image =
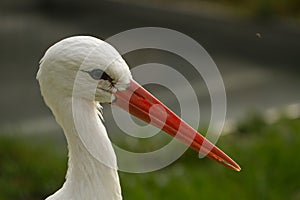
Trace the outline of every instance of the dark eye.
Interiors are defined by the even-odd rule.
[[[94,70],[88,72],[91,77],[96,80],[100,80],[102,76],[104,73],[102,70],[98,69],[94,69]]]
[[[99,69],[95,69],[93,70],[88,72],[91,77],[96,80],[101,80],[99,79],[110,81],[108,82],[112,82],[113,80],[107,73]]]

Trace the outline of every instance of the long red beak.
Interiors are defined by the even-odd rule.
[[[146,90],[136,82],[132,79],[129,86],[125,91],[117,91],[115,94],[117,98],[115,102],[113,103],[133,115],[148,123],[160,128],[170,135],[178,139],[196,151],[234,170],[239,171],[241,170],[240,166],[222,151],[210,142],[180,118],[162,103]]]

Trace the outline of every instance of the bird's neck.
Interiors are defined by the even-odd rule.
[[[110,141],[108,139],[106,131],[102,123],[97,115],[96,107],[94,102],[84,100],[80,100],[77,105],[80,109],[81,114],[80,127],[86,127],[86,133],[78,133],[82,131],[74,124],[79,123],[74,118],[74,114],[72,110],[72,106],[69,104],[58,110],[54,111],[57,120],[64,130],[67,139],[69,151],[68,172],[67,170],[66,181],[62,188],[49,198],[49,200],[64,199],[80,200],[84,199],[89,200],[121,200],[122,198],[118,175],[116,167],[114,167],[115,157]],[[94,143],[88,147],[89,143]]]

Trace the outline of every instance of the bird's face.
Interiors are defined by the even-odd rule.
[[[69,38],[68,38],[57,43],[48,49],[41,61],[39,71],[37,77],[39,81],[43,95],[46,101],[51,102],[51,98],[55,95],[55,99],[62,97],[63,98],[80,98],[94,100],[103,103],[110,103],[116,99],[115,94],[116,92],[125,90],[128,86],[132,77],[129,69],[126,63],[116,50],[109,44],[101,40],[92,37],[84,36],[78,36]]]
[[[105,65],[95,66],[94,65],[86,67],[87,66],[81,66],[77,73],[74,84],[73,92],[73,96],[76,97],[92,99],[98,102],[103,103],[109,103],[113,102],[116,98],[115,93],[118,91],[124,91],[129,85],[131,78],[131,74],[127,65],[125,61],[121,58],[116,58],[118,59],[114,60],[106,66]]]

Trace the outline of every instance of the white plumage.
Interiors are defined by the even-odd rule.
[[[113,89],[121,90],[125,88],[131,78],[131,74],[125,62],[114,48],[102,41],[93,37],[83,36],[77,36],[60,41],[47,50],[40,63],[40,68],[37,75],[42,95],[46,103],[52,111],[57,121],[63,129],[68,142],[69,154],[68,169],[66,177],[66,181],[61,189],[51,196],[46,200],[84,200],[117,200],[122,199],[117,168],[116,157],[110,141],[108,137],[104,126],[98,115],[101,115],[98,110],[99,106],[97,101],[102,102],[110,102],[114,97],[110,92],[104,91],[107,89],[105,85],[109,84],[107,80],[94,80],[86,71],[97,69],[104,71],[116,81]],[[96,90],[96,101],[94,100],[93,91],[89,91],[95,84],[99,84],[100,88]],[[72,89],[77,85],[77,93]],[[73,83],[77,74],[76,84]],[[105,86],[101,90],[101,84]],[[78,119],[80,128],[74,123],[78,124]]]

